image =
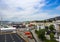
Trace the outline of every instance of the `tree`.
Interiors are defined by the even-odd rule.
[[[45,26],[45,30],[47,33],[48,29],[48,26]]]
[[[54,28],[54,25],[50,25],[49,27],[50,31],[56,30]]]
[[[40,29],[38,34],[38,38],[42,39],[40,40],[45,40],[46,39],[45,34],[45,29]]]
[[[50,39],[53,40],[54,40],[54,34],[52,33],[50,33]]]
[[[35,33],[38,34],[38,32],[39,31],[35,30]]]
[[[49,20],[49,22],[52,22],[52,20]]]

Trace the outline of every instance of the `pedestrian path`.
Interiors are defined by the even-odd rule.
[[[31,31],[33,35],[36,40],[36,42],[42,42],[38,37],[36,33],[35,35],[35,30],[36,29],[32,30]]]

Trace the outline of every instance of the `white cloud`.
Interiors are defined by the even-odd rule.
[[[32,14],[38,10],[33,9],[35,8],[33,7],[39,3],[39,1],[42,1],[40,0],[2,0],[4,1],[7,6],[8,4],[7,9],[3,10],[5,9],[0,10],[1,13],[2,11],[2,15],[3,13],[6,17],[4,18],[8,17],[6,18],[12,18],[18,16],[28,16]],[[19,11],[15,10],[19,7],[20,7],[24,9],[25,10],[20,10],[22,11],[18,10]],[[39,6],[42,7],[42,4]]]
[[[42,2],[43,1],[44,2],[44,0],[3,0],[7,6],[7,9],[2,9],[0,10],[1,13],[4,14],[4,19],[6,19],[6,20],[12,20],[12,21],[15,21],[16,20],[16,21],[27,21],[27,20],[41,20],[41,19],[45,19],[51,17],[51,16],[54,17],[55,15],[48,15],[48,13],[36,13],[38,11],[38,9],[34,9],[34,6],[38,6],[39,7],[39,9],[45,5],[45,3],[42,3],[40,4],[40,2]],[[22,10],[20,10],[19,8],[22,8]],[[35,12],[36,14],[34,14]],[[20,7],[18,8],[18,7]]]

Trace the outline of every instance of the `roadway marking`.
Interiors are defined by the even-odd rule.
[[[19,37],[15,34],[16,37],[20,39],[20,37]]]
[[[13,41],[14,42],[15,42],[14,39],[10,33],[11,38]]]
[[[5,42],[7,42],[6,37],[6,33],[5,36]]]
[[[21,40],[21,42],[23,41],[20,39],[20,37],[19,37],[15,34],[16,37],[20,40]]]

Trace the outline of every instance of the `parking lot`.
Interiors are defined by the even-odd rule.
[[[15,33],[16,34],[6,34],[0,35],[0,42],[25,42],[19,35]]]

